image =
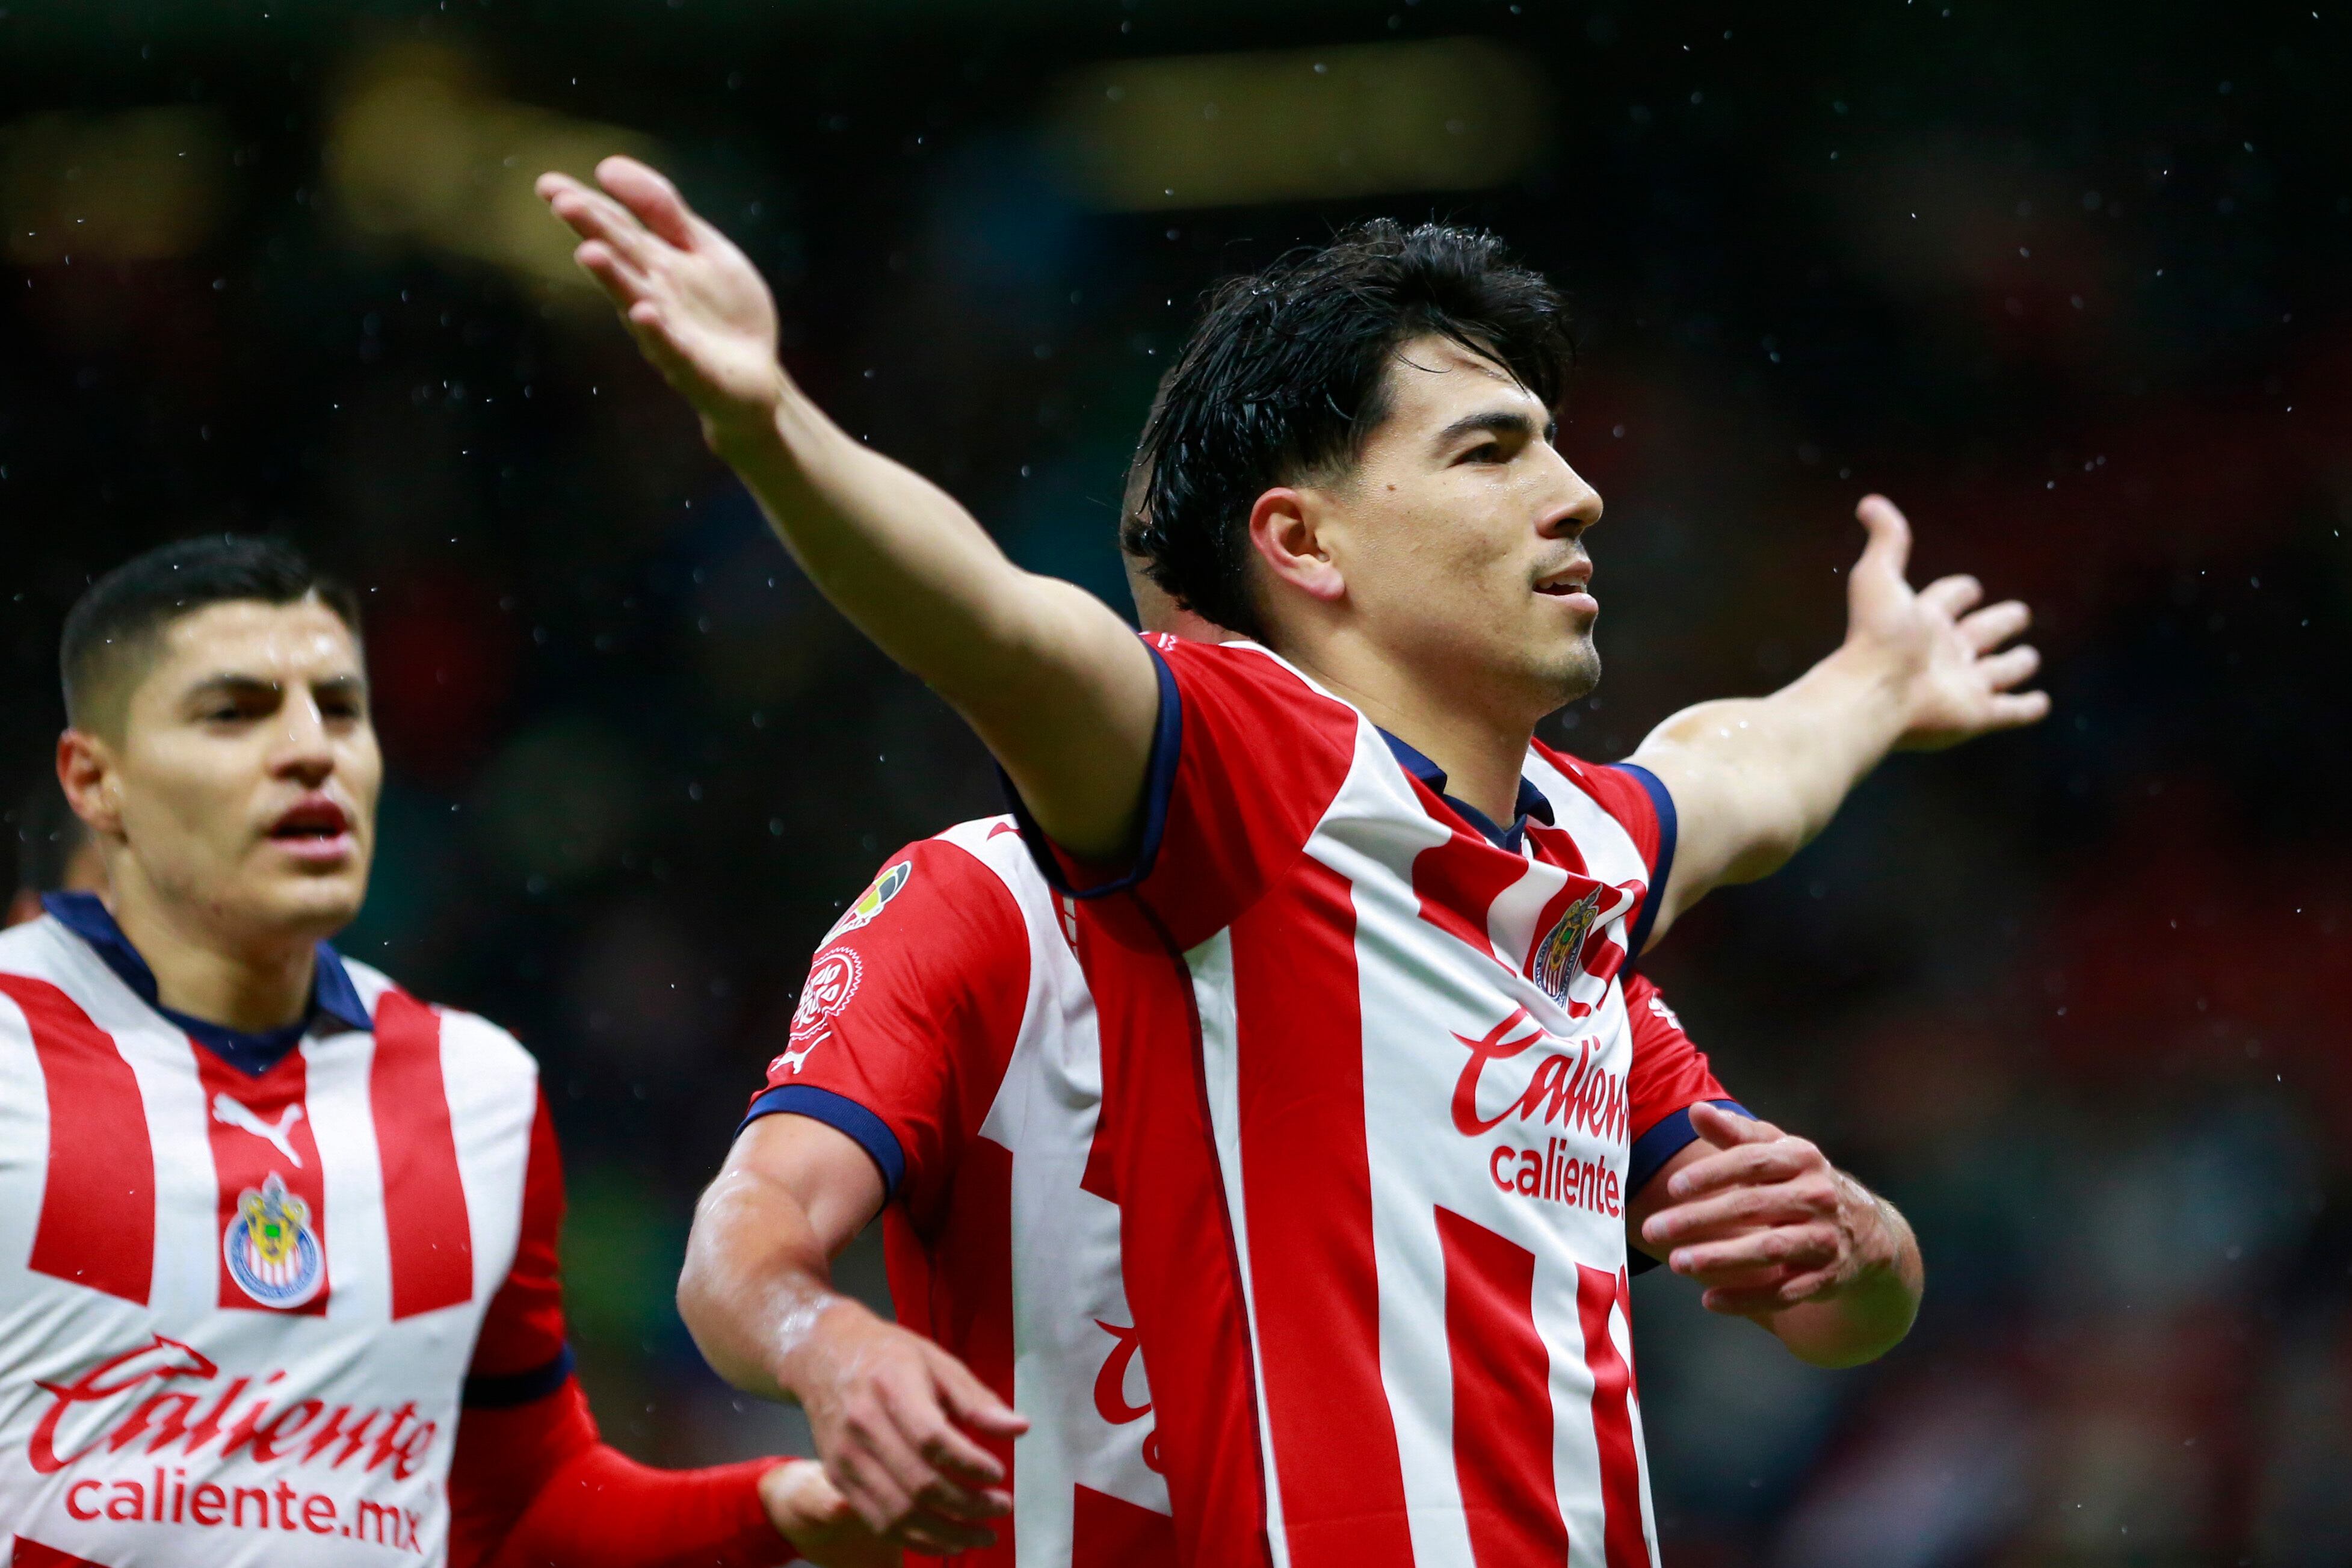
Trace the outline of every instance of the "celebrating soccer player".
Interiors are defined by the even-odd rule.
[[[1696,892],[1785,855],[1892,743],[1931,744],[2040,717],[2030,651],[1992,652],[2023,624],[2015,606],[1976,611],[1965,580],[1900,595],[1801,684],[1856,706],[1859,721],[1816,733],[1781,724],[1758,742],[1776,768],[1725,767],[1672,722],[1624,770],[1597,769],[1530,743],[1535,721],[1598,679],[1587,533],[1601,504],[1552,444],[1568,352],[1561,300],[1479,233],[1372,224],[1222,290],[1160,390],[1138,461],[1147,487],[1126,542],[1176,599],[1247,642],[1137,639],[1097,600],[1013,567],[951,499],[838,431],[776,363],[773,307],[755,271],[652,170],[608,160],[599,192],[556,175],[541,185],[648,354],[687,397],[820,589],[973,724],[1013,781],[1023,834],[1066,902],[1098,1020],[1103,1100],[1086,1178],[1116,1203],[1132,1331],[1151,1373],[1155,1449],[1185,1563],[1563,1562],[1577,1548],[1616,1567],[1655,1559],[1628,1391],[1625,1216],[1637,1056],[1622,969]],[[1740,1226],[1796,1157],[1789,1141],[1698,1112],[1699,1131],[1737,1146],[1697,1156],[1668,1184],[1683,1220],[1670,1260],[1818,1361],[1875,1354],[1908,1322],[1916,1281],[1856,1251],[1853,1226]],[[1900,524],[1882,502],[1864,509],[1881,559],[1899,555]],[[952,1390],[971,1426],[1003,1418]],[[926,1460],[951,1458],[946,1433],[923,1436]]]
[[[769,1564],[794,1555],[857,1565],[892,1562],[811,1462],[766,1460],[695,1472],[650,1471],[603,1445],[570,1366],[555,1266],[562,1178],[534,1062],[508,1034],[480,1017],[426,1005],[325,942],[358,911],[369,874],[381,762],[369,715],[355,598],[281,545],[216,536],[152,551],[99,581],[68,616],[61,659],[69,726],[57,751],[59,782],[100,850],[105,891],[51,895],[46,915],[0,935],[0,1523],[15,1568],[175,1568],[216,1562],[320,1568],[401,1561],[508,1565]]]

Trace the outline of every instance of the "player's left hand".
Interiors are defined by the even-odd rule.
[[[2025,604],[2014,599],[1978,609],[1984,592],[1977,579],[1965,574],[1945,577],[1914,592],[1905,576],[1912,537],[1906,519],[1887,498],[1874,494],[1860,501],[1856,514],[1869,534],[1864,550],[1848,576],[1849,624],[1843,653],[1884,667],[1899,686],[1906,724],[1896,746],[1910,750],[1939,750],[1989,732],[2035,723],[2050,711],[2047,693],[2016,690],[2040,668],[2040,654],[2032,646],[2001,647],[2028,627],[2032,616]]]
[[[804,1560],[822,1568],[897,1568],[903,1559],[898,1548],[884,1542],[867,1528],[850,1503],[829,1481],[819,1461],[796,1458],[772,1468],[759,1479],[759,1494],[772,1522]]]
[[[1694,1130],[1717,1150],[1674,1173],[1667,1183],[1668,1205],[1652,1214],[1642,1226],[1643,1238],[1654,1247],[1669,1247],[1668,1267],[1704,1286],[1703,1305],[1721,1314],[1762,1319],[1798,1304],[1839,1296],[1865,1275],[1895,1266],[1895,1241],[1878,1201],[1860,1184],[1834,1168],[1815,1143],[1704,1102],[1690,1109]]]

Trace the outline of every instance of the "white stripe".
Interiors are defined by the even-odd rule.
[[[389,1245],[383,1206],[382,1167],[367,1089],[375,1045],[372,1033],[347,1029],[331,1037],[305,1041],[306,1098],[320,1160],[324,1202],[324,1237],[330,1288],[327,1316],[382,1325],[390,1314]]]
[[[510,1272],[518,1246],[531,1130],[537,1109],[538,1070],[536,1061],[505,1030],[473,1014],[446,1009],[440,1013],[442,1072],[467,1209],[475,1273],[475,1302],[486,1305]]]
[[[1222,931],[1185,954],[1199,1017],[1207,1102],[1240,1274],[1239,1284],[1250,1342],[1255,1423],[1260,1436],[1266,1496],[1266,1530],[1275,1568],[1289,1568],[1290,1559],[1264,1377],[1264,1356],[1256,1323],[1239,1136],[1237,1028],[1230,931]]]

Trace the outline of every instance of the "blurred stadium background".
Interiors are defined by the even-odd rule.
[[[391,770],[373,899],[345,945],[424,991],[509,1022],[541,1056],[572,1171],[572,1306],[598,1408],[625,1447],[673,1462],[804,1437],[788,1411],[744,1406],[701,1368],[669,1301],[691,1201],[782,1037],[810,945],[887,850],[996,801],[985,759],[944,711],[818,605],[569,261],[529,179],[619,149],[656,155],[782,286],[791,365],[845,423],[953,488],[1022,560],[1118,596],[1112,502],[1151,386],[1207,282],[1368,212],[1488,222],[1575,291],[1586,346],[1564,441],[1612,504],[1596,542],[1610,676],[1563,739],[1607,759],[1685,701],[1779,684],[1835,637],[1856,494],[1883,488],[1912,512],[1927,574],[1965,565],[2035,605],[2059,716],[2035,733],[1885,768],[1828,837],[1774,882],[1718,898],[1654,966],[1736,1089],[1885,1187],[1920,1225],[1932,1288],[1912,1342],[1874,1370],[1819,1375],[1658,1278],[1638,1290],[1643,1390],[1669,1560],[1676,1568],[2352,1563],[2352,847],[2344,783],[2352,756],[2352,132],[2336,6],[2006,5],[1967,0],[1802,5],[978,0],[5,0],[0,29],[0,521],[7,543],[0,755],[19,834],[43,832],[58,619],[89,576],[144,545],[205,528],[284,530],[361,584]],[[861,1248],[846,1273],[878,1295],[877,1258]]]

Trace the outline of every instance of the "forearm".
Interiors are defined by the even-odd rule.
[[[747,483],[788,550],[826,598],[894,660],[926,682],[969,721],[1012,776],[1041,823],[1072,850],[1109,859],[1124,850],[1158,708],[1158,687],[1147,656],[1111,610],[1076,585],[1015,567],[961,505],[927,479],[850,437],[781,374],[773,413],[736,429],[711,427],[712,445]]]
[[[730,1168],[715,1180],[698,1205],[677,1296],[680,1313],[698,1346],[713,1369],[735,1387],[761,1397],[784,1400],[798,1394],[782,1380],[785,1357],[824,1310],[845,1300],[832,1287],[827,1247],[804,1207],[782,1183],[754,1171]]]
[[[1764,698],[1717,700],[1681,710],[1655,728],[1630,759],[1657,773],[1676,802],[1685,826],[1674,869],[1672,909],[1685,908],[1715,886],[1757,879],[1777,869],[1829,824],[1854,784],[1880,763],[1904,731],[1906,708],[1899,673],[1849,645],[1828,657],[1789,685]]]
[[[1765,1324],[1798,1358],[1816,1366],[1837,1368],[1862,1364],[1883,1355],[1905,1337],[1916,1317],[1924,1287],[1924,1268],[1914,1231],[1895,1206],[1874,1194],[1866,1194],[1879,1217],[1880,1239],[1871,1262],[1839,1293],[1782,1310],[1767,1320]]]

